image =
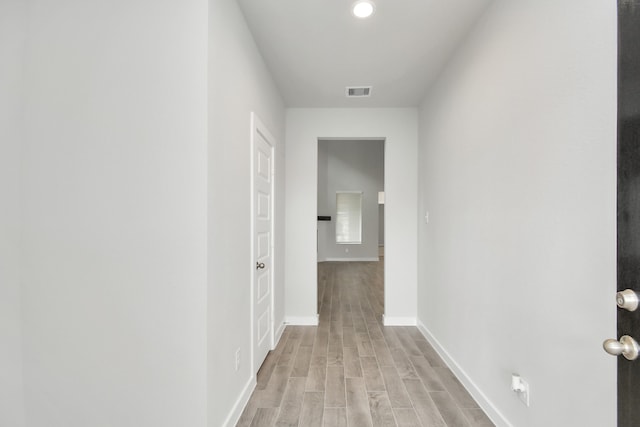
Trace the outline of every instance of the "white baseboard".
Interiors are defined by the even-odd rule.
[[[379,257],[362,257],[360,258],[326,258],[325,261],[338,262],[366,262],[379,261]]]
[[[283,321],[278,327],[275,331],[274,340],[274,348],[276,347],[280,340],[282,336],[286,326],[286,323]]]
[[[257,384],[255,375],[252,375],[250,379],[244,388],[240,396],[234,405],[232,410],[227,418],[223,424],[223,427],[234,427],[238,422]]]
[[[256,375],[254,374],[251,379],[245,387],[241,395],[234,406],[230,414],[222,425],[225,427],[232,427],[237,424],[257,384]],[[286,322],[282,322],[275,332],[275,341],[273,347],[275,348],[278,344],[282,336],[286,326]]]
[[[466,373],[450,355],[422,322],[418,320],[417,327],[425,338],[432,346],[449,368],[491,420],[497,427],[514,427],[504,416],[478,387]]]
[[[318,315],[313,316],[287,316],[285,319],[285,324],[289,325],[310,326],[317,326],[319,323]]]
[[[397,317],[387,316],[383,314],[383,324],[386,326],[416,326],[416,317]]]

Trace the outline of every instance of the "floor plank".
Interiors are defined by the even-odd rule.
[[[395,330],[396,334],[406,353],[410,356],[423,356],[422,351],[418,348],[413,339],[406,330],[405,328],[400,327]]]
[[[327,370],[326,365],[316,365],[310,366],[308,373],[305,389],[305,391],[312,392],[324,392],[325,390],[326,374]]]
[[[409,357],[418,375],[423,382],[424,385],[428,391],[444,391],[446,390],[444,386],[440,381],[436,373],[433,368],[429,365],[428,361],[422,356],[415,356]]]
[[[399,374],[402,379],[417,379],[419,378],[413,365],[402,348],[391,348],[391,354],[396,368]]]
[[[297,352],[300,341],[300,339],[293,337],[293,333],[288,339],[278,361],[277,366],[292,366]]]
[[[348,427],[347,419],[346,408],[325,408],[323,416],[323,423],[324,427]]]
[[[312,348],[311,346],[303,346],[301,345],[298,349],[296,357],[291,375],[293,377],[307,377],[311,360]]]
[[[261,390],[265,389],[272,374],[276,366],[279,355],[275,355],[273,351],[267,355],[267,357],[260,368],[257,375],[257,382],[256,389]]]
[[[428,360],[429,364],[433,367],[445,367],[446,365],[437,353],[429,343],[424,339],[414,339],[415,344],[421,351],[424,357]]]
[[[346,407],[345,388],[345,381],[343,367],[327,367],[325,398],[325,407]]]
[[[327,365],[331,367],[344,367],[344,358],[343,353],[344,349],[342,345],[334,344],[330,344],[327,355]]]
[[[277,427],[296,427],[298,426],[300,414],[302,406],[304,393],[305,379],[293,377],[290,378],[286,389],[275,425]]]
[[[346,378],[361,377],[363,376],[361,363],[357,348],[353,347],[344,347],[344,370]]]
[[[436,405],[420,380],[407,379],[403,381],[418,416],[424,426],[435,427],[446,427],[445,423]]]
[[[256,397],[260,404],[260,407],[279,407],[286,388],[290,372],[290,368],[286,366],[276,366],[272,375],[266,387],[262,392],[262,394],[258,393]]]
[[[362,367],[363,376],[365,381],[366,387],[368,392],[375,391],[386,391],[384,381],[375,357],[361,357],[360,359]]]
[[[372,340],[372,343],[376,357],[380,366],[395,366],[394,361],[388,347],[384,339],[380,339]]]
[[[320,392],[306,392],[304,395],[302,408],[300,418],[299,425],[306,427],[322,427],[323,423],[324,403],[324,393]]]
[[[355,333],[355,329],[351,326],[343,326],[343,344],[345,348],[348,347],[357,347],[356,337]]]
[[[456,404],[452,397],[446,392],[431,392],[429,393],[445,422],[447,427],[471,427],[470,423],[461,410]]]
[[[421,424],[413,408],[394,408],[393,411],[395,415],[397,422],[398,427],[421,427]]]
[[[384,381],[386,390],[390,400],[391,406],[394,408],[402,408],[411,407],[412,404],[404,384],[395,367],[391,366],[380,367]]]
[[[463,412],[469,421],[472,427],[494,427],[494,425],[485,413],[479,408],[464,408]]]
[[[249,427],[264,427],[273,426],[277,416],[279,412],[279,408],[258,408]]]
[[[305,326],[303,332],[303,334],[300,346],[312,346],[315,340],[316,330],[316,329],[318,329],[313,326]]]
[[[372,343],[367,332],[356,333],[356,341],[358,349],[360,356],[375,356]]]
[[[366,388],[363,378],[346,378],[347,416],[349,426],[368,427],[372,427],[372,420]]]
[[[372,419],[373,427],[387,427],[396,426],[396,422],[395,419],[389,398],[385,392],[368,392],[369,402],[369,407]]]
[[[449,393],[454,399],[460,408],[478,408],[478,405],[468,392],[450,370],[444,366],[439,368],[433,368],[436,374]]]

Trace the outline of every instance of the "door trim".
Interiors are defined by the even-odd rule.
[[[382,321],[386,318],[388,323],[384,323],[385,326],[416,326],[416,317],[385,317],[387,309],[389,305],[388,298],[388,265],[387,260],[388,256],[387,252],[387,227],[386,206],[389,204],[387,195],[389,190],[387,188],[389,167],[388,162],[388,141],[387,136],[381,137],[362,137],[315,137],[314,144],[315,159],[316,171],[314,181],[315,182],[313,190],[317,202],[319,193],[318,170],[319,146],[322,141],[371,141],[382,142],[383,150],[383,186],[385,193],[385,226],[383,232],[384,233],[385,251],[383,259],[378,258],[325,258],[321,260],[319,258],[317,248],[314,260],[314,293],[316,312],[318,305],[318,301],[317,296],[318,292],[317,267],[317,262],[329,262],[342,261],[346,262],[361,261],[380,261],[384,263],[383,281],[384,303],[384,312],[382,316]],[[316,222],[315,247],[318,248],[319,242]],[[318,213],[318,207],[316,203],[314,218]],[[307,325],[313,323],[293,323]],[[316,317],[320,318],[317,312]]]

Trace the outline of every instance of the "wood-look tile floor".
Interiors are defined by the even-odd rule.
[[[287,326],[277,348],[269,353],[257,376],[257,386],[236,426],[363,427],[372,426],[477,427],[494,426],[488,418],[427,342],[416,327],[390,327],[382,325],[383,301],[383,261],[377,262],[327,262],[318,264],[318,296],[320,320],[319,326]]]

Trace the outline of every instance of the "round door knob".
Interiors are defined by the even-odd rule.
[[[256,265],[256,269],[263,269],[265,268],[265,264],[263,263],[258,263],[257,261]]]
[[[627,310],[632,312],[636,310],[638,307],[640,300],[637,293],[629,288],[625,290],[621,291],[616,294],[616,301],[619,308]]]
[[[631,360],[635,360],[638,356],[640,352],[640,347],[636,341],[631,337],[627,335],[623,335],[618,342],[616,339],[608,339],[604,341],[603,346],[604,350],[609,354],[616,356],[619,355],[623,355],[626,359]]]

